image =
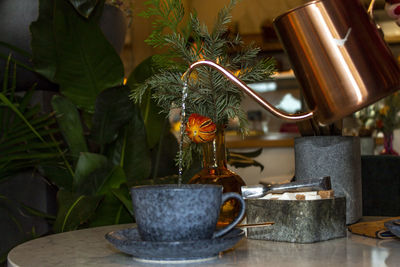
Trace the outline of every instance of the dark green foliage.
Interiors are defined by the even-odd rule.
[[[126,172],[127,178],[129,180],[134,180],[141,181],[145,179],[149,178],[151,166],[149,149],[147,143],[146,132],[144,123],[138,108],[137,107],[135,114],[125,129],[124,142],[125,146],[124,147],[125,151],[123,157],[121,161]]]
[[[53,230],[56,232],[61,232],[73,230],[77,229],[80,225],[88,220],[94,213],[102,198],[102,196],[87,196],[67,191],[61,190],[58,193],[57,198],[59,210],[55,222]]]
[[[107,90],[100,94],[96,100],[95,111],[92,121],[91,139],[93,139],[97,144],[102,145],[115,141],[118,136],[119,129],[130,121],[137,111],[128,98],[129,89],[125,87],[117,87]]]
[[[15,93],[16,78],[16,63],[10,55],[7,60],[3,75],[4,79],[0,93],[0,183],[7,179],[11,179],[19,173],[28,170],[36,171],[43,164],[57,164],[61,159],[62,154],[58,149],[58,143],[53,140],[53,134],[57,133],[59,129],[54,129],[55,121],[53,114],[42,114],[40,106],[31,104],[35,88],[35,84],[24,93]],[[27,238],[22,241],[37,237],[33,227],[31,235],[24,232],[23,227],[20,221],[22,216],[26,216],[28,213],[43,217],[47,219],[55,219],[50,216],[45,215],[14,200],[0,194],[0,210],[3,215],[0,220],[11,225]],[[6,259],[7,253],[0,255],[0,266]],[[12,248],[5,248],[8,250]]]
[[[112,190],[117,190],[122,186],[133,181],[139,181],[149,178],[150,170],[150,154],[147,144],[145,127],[138,108],[129,102],[128,94],[129,90],[124,87],[117,87],[104,90],[98,95],[90,129],[79,116],[73,120],[62,114],[76,114],[77,107],[64,97],[60,96],[54,96],[52,103],[56,113],[56,117],[59,125],[63,125],[63,136],[72,136],[91,144],[87,151],[81,150],[75,160],[76,152],[73,151],[69,142],[67,142],[67,158],[70,159],[71,175],[67,175],[67,167],[62,172],[60,168],[42,168],[46,176],[61,189],[58,195],[58,202],[59,208],[54,230],[59,231],[71,230],[87,225],[97,226],[106,224],[130,222],[132,218],[122,202],[116,197]],[[83,133],[81,125],[90,130],[89,134]],[[58,175],[71,181],[65,183]],[[83,145],[80,149],[86,149]],[[55,169],[59,171],[57,176]]]
[[[171,155],[177,154],[178,146],[177,140],[169,130],[170,126],[168,119],[165,115],[161,113],[161,109],[157,105],[154,98],[152,98],[152,93],[150,89],[142,96],[140,108],[146,129],[147,135],[147,140],[150,150],[152,161],[151,176],[154,180],[158,177],[162,177],[177,173],[177,169]],[[134,90],[146,81],[150,77],[155,74],[160,72],[162,68],[155,62],[155,56],[153,56],[148,58],[136,67],[129,77],[127,84],[130,88]],[[158,183],[159,179],[152,182]]]
[[[177,148],[176,141],[163,141],[165,134],[157,133],[160,137],[160,143],[167,143],[167,151],[159,143],[150,150],[147,142],[148,138],[144,121],[143,121],[140,108],[129,101],[129,90],[125,87],[113,87],[105,90],[98,95],[90,128],[79,116],[73,120],[59,113],[61,111],[65,114],[74,114],[78,108],[63,96],[55,96],[52,102],[59,125],[63,125],[63,136],[74,136],[88,144],[87,151],[79,151],[77,160],[69,142],[66,143],[66,156],[70,165],[66,167],[63,163],[58,166],[46,166],[42,168],[45,175],[61,189],[58,195],[58,203],[59,207],[54,230],[59,231],[71,230],[87,226],[97,226],[118,223],[125,223],[133,221],[131,208],[127,203],[127,199],[130,199],[127,188],[131,185],[154,183],[158,181],[155,177],[151,176],[151,172],[169,175],[177,171],[173,168],[165,168],[162,172],[157,169],[164,167],[157,163],[157,159],[167,162],[169,157],[172,163],[171,151],[176,152],[170,147],[174,144]]]
[[[165,115],[161,115],[160,108],[156,104],[154,100],[151,96],[151,91],[147,89],[147,92],[142,96],[142,100],[140,104],[141,113],[146,127],[147,134],[149,147],[152,148],[159,142],[162,135],[162,127],[166,119]],[[156,73],[160,71],[160,69],[155,62],[153,57],[149,57],[139,64],[130,75],[128,79],[127,84],[131,89],[135,90],[139,86],[144,83],[147,79]]]
[[[24,168],[37,167],[45,178],[59,189],[57,197],[58,209],[55,219],[27,207],[30,213],[50,219],[55,232],[67,231],[85,227],[132,222],[133,216],[128,188],[132,185],[154,183],[160,180],[155,176],[176,174],[175,165],[169,166],[162,165],[172,160],[176,150],[171,148],[178,145],[170,139],[166,117],[160,114],[153,99],[149,97],[139,106],[132,103],[129,99],[130,88],[122,85],[124,75],[122,61],[116,52],[103,35],[98,25],[98,20],[102,11],[104,0],[91,1],[71,0],[74,6],[67,0],[39,0],[39,17],[30,27],[32,38],[32,60],[35,71],[60,86],[60,95],[56,95],[52,100],[53,114],[40,114],[40,107],[29,107],[34,88],[23,95],[15,95],[15,68],[14,66],[12,83],[8,84],[10,74],[9,67],[10,63],[19,64],[10,58],[4,76],[3,90],[0,94],[0,180]],[[152,74],[147,71],[154,64],[149,65],[145,62],[133,72],[129,80],[132,86],[142,82]],[[89,2],[93,7],[81,5]]]
[[[56,95],[52,101],[52,105],[53,109],[56,113],[58,124],[62,134],[70,149],[70,154],[74,159],[75,163],[76,162],[81,152],[88,152],[86,141],[83,135],[83,130],[80,117],[79,112],[75,105],[67,99],[61,96]]]
[[[97,21],[98,16],[92,16],[88,19],[83,18],[76,12],[71,4],[64,0],[56,0],[52,1],[40,0],[40,7],[38,20],[32,23],[30,28],[32,35],[32,39],[31,43],[33,55],[34,69],[41,74],[53,82],[59,84],[61,92],[71,100],[79,108],[91,113],[93,113],[95,100],[98,94],[105,89],[117,86],[122,85],[124,72],[121,60],[117,53],[102,33]],[[102,5],[97,5],[95,12],[101,13],[102,9]]]
[[[57,161],[61,154],[57,149],[58,143],[52,140],[52,135],[59,130],[51,128],[56,123],[53,114],[41,114],[39,105],[32,106],[30,103],[34,92],[34,86],[23,95],[15,93],[16,74],[15,73],[16,67],[14,63],[11,74],[12,76],[12,84],[8,83],[8,77],[10,70],[11,55],[8,59],[4,74],[3,86],[0,95],[0,181],[14,175],[20,171],[30,168],[36,168],[43,163],[53,163]]]
[[[150,146],[157,152],[161,135],[161,129],[164,119],[157,119],[158,111],[154,111],[154,104],[143,105],[139,108],[130,101],[128,95],[130,89],[122,85],[124,73],[121,59],[101,32],[98,22],[105,0],[69,0],[58,0],[50,1],[40,0],[39,19],[31,24],[33,60],[35,70],[60,86],[61,95],[53,97],[52,104],[62,136],[65,142],[62,148],[65,153],[65,160],[56,164],[43,164],[41,169],[43,174],[60,189],[58,196],[58,211],[54,229],[58,232],[89,226],[96,226],[115,223],[131,222],[132,218],[126,204],[120,200],[129,198],[128,192],[120,189],[133,184],[143,183],[150,178],[150,171],[152,167]],[[139,68],[132,76],[136,82],[142,82],[144,74]],[[146,116],[144,121],[142,115]]]

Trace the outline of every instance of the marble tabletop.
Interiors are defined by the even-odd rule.
[[[117,250],[104,238],[105,234],[111,231],[127,228],[133,225],[115,225],[74,231],[42,237],[22,244],[11,250],[8,256],[8,267],[23,266],[51,266],[55,267],[60,266],[114,266],[118,267],[127,266],[176,266],[180,267],[193,266],[216,266],[220,267],[235,266],[263,267],[268,266],[291,267],[336,266],[360,266],[367,267],[396,266],[400,266],[400,239],[382,240],[360,236],[349,233],[347,237],[310,244],[304,244],[243,239],[231,250],[223,253],[217,258],[203,263],[155,264],[136,262],[132,257]]]

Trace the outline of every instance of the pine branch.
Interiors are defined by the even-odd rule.
[[[149,5],[148,10],[142,14],[146,17],[154,17],[153,31],[146,42],[154,47],[167,47],[169,51],[161,55],[154,56],[154,60],[164,70],[149,78],[142,84],[136,87],[131,96],[136,102],[140,102],[144,93],[151,89],[152,96],[165,113],[169,114],[171,109],[181,107],[181,98],[183,85],[182,76],[190,64],[202,59],[210,60],[218,63],[230,70],[242,80],[247,83],[262,81],[270,77],[274,70],[274,61],[270,59],[258,60],[259,49],[251,45],[244,47],[239,35],[233,36],[229,33],[228,26],[232,19],[231,12],[238,0],[231,0],[227,6],[220,10],[211,31],[203,24],[199,20],[196,13],[190,14],[188,22],[183,23],[184,13],[183,5],[180,0],[150,0],[145,4]],[[241,107],[241,101],[244,95],[240,88],[233,84],[217,71],[209,67],[202,66],[193,71],[189,80],[189,91],[186,103],[186,114],[197,113],[212,118],[214,123],[222,125],[227,123],[229,119],[238,119],[242,132],[246,132],[247,122],[246,114]],[[190,142],[185,137],[184,161],[185,166],[189,166],[194,154],[201,153],[200,146]],[[242,47],[238,53],[231,53],[233,48]]]
[[[215,23],[213,31],[211,36],[216,39],[227,31],[228,27],[227,26],[231,21],[232,17],[231,14],[232,10],[237,3],[238,2],[240,2],[236,0],[232,0],[228,5],[228,6],[222,8],[219,12],[217,17],[217,21]]]

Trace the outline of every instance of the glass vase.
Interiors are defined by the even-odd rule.
[[[210,142],[203,144],[203,169],[192,177],[189,182],[191,184],[217,184],[223,186],[223,192],[235,192],[241,194],[241,186],[245,186],[245,183],[241,177],[227,168],[226,150],[225,145],[224,126],[218,126],[215,138]],[[218,226],[223,226],[229,224],[238,214],[240,210],[240,203],[234,199],[230,199],[222,206],[218,222]]]
[[[382,155],[399,155],[398,152],[393,149],[393,139],[394,137],[393,132],[384,132],[384,147],[382,151],[379,153]]]

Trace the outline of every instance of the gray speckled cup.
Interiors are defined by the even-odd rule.
[[[170,184],[169,185],[140,186],[131,188],[131,193],[136,222],[138,227],[138,231],[141,238],[146,241],[173,241],[194,240],[209,239],[218,237],[223,235],[230,231],[234,226],[240,222],[244,215],[245,211],[245,204],[242,197],[236,193],[222,193],[223,189],[220,185],[187,184],[183,185]],[[216,226],[218,219],[221,206],[224,202],[231,198],[236,198],[241,204],[241,210],[238,216],[232,223],[225,227],[216,231]]]

